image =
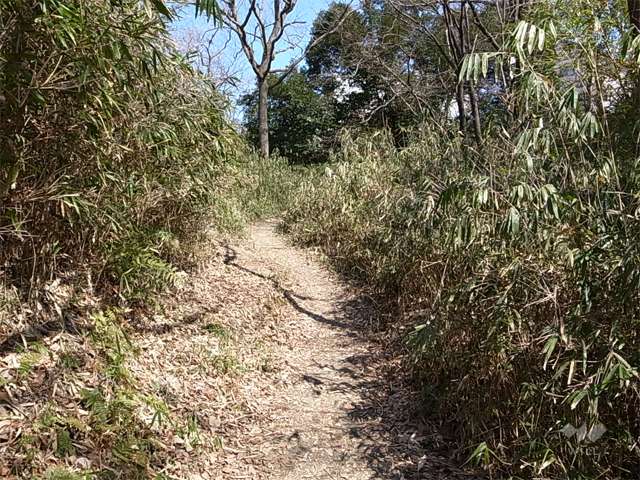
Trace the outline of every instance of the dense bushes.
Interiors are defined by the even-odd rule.
[[[398,151],[386,137],[345,139],[342,152],[329,167],[300,185],[300,200],[287,214],[286,226],[300,241],[323,246],[341,268],[365,280],[397,310],[398,326],[409,327],[412,333],[405,336],[424,388],[424,411],[437,416],[461,441],[465,457],[497,474],[523,478],[637,478],[640,474],[640,384],[638,374],[640,363],[640,218],[637,127],[638,51],[640,40],[635,30],[627,31],[620,6],[579,1],[569,6],[564,2],[539,2],[527,9],[509,32],[503,28],[501,51],[468,53],[457,72],[459,85],[478,85],[483,105],[503,105],[504,109],[484,118],[486,131],[474,141],[449,123],[429,122],[418,127],[408,147]]]
[[[620,177],[614,162],[593,163],[593,169],[581,169],[563,181],[562,176],[538,170],[535,174],[493,145],[485,146],[486,175],[475,171],[464,159],[461,144],[454,139],[444,139],[427,132],[408,149],[398,154],[387,142],[361,140],[347,148],[344,158],[301,187],[300,202],[291,208],[286,221],[290,231],[302,242],[323,245],[341,267],[364,278],[384,295],[397,301],[398,314],[416,328],[409,338],[417,370],[425,385],[425,411],[438,414],[463,440],[475,461],[528,478],[539,475],[558,478],[603,474],[607,477],[636,478],[640,459],[638,448],[640,396],[637,367],[640,363],[638,283],[640,271],[637,241],[639,228],[636,178],[626,177],[624,193],[620,193]]]
[[[340,267],[365,279],[397,309],[399,323],[412,329],[408,339],[418,375],[424,384],[424,411],[437,415],[461,440],[466,457],[493,472],[521,478],[637,478],[640,473],[640,384],[637,372],[640,365],[640,317],[639,184],[636,140],[632,115],[638,38],[621,34],[610,17],[574,19],[561,11],[542,10],[538,19],[531,9],[530,22],[520,21],[505,44],[511,51],[468,55],[460,73],[460,80],[481,79],[489,70],[502,68],[504,57],[519,60],[508,94],[516,112],[487,130],[481,142],[473,142],[450,125],[442,127],[433,122],[420,126],[408,148],[398,151],[386,137],[345,139],[342,154],[328,167],[300,186],[300,201],[287,213],[286,226],[301,242],[322,245]],[[594,92],[576,85],[576,74],[599,81]],[[575,75],[558,74],[558,62]]]
[[[158,9],[166,13],[159,2],[119,1],[4,0],[0,4],[0,96],[2,156],[0,163],[0,265],[9,284],[33,288],[49,281],[58,272],[69,272],[88,262],[96,272],[104,272],[96,284],[110,278],[121,284],[120,293],[134,297],[173,281],[174,263],[184,253],[180,243],[192,242],[214,217],[232,227],[234,220],[223,216],[235,213],[226,207],[234,192],[225,191],[226,198],[220,198],[225,185],[224,172],[230,169],[243,171],[242,165],[250,161],[248,149],[225,120],[225,102],[206,79],[195,73],[173,47]]]

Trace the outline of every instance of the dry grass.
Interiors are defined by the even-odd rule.
[[[74,311],[63,308],[63,315],[78,315],[71,330],[61,329],[60,323],[40,332],[41,339],[23,340],[2,355],[2,413],[0,425],[0,456],[11,461],[2,465],[2,478],[39,478],[54,467],[103,478],[148,478],[161,474],[171,478],[217,478],[223,448],[234,448],[235,439],[234,426],[252,420],[251,398],[256,392],[241,391],[245,376],[266,375],[278,368],[269,354],[269,346],[275,336],[282,335],[277,326],[281,316],[282,302],[267,282],[250,282],[234,269],[224,265],[220,256],[214,255],[197,273],[185,279],[183,286],[156,305],[154,314],[144,309],[126,309],[81,316],[76,303]]]

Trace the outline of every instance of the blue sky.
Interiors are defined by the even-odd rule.
[[[222,39],[216,41],[219,48],[222,63],[229,68],[233,68],[239,79],[238,94],[253,88],[255,82],[253,74],[243,54],[237,55],[240,50],[235,38],[227,46]],[[329,6],[332,0],[299,0],[295,10],[288,19],[305,22],[297,27],[291,32],[301,40],[297,43],[304,47],[308,42],[311,26],[318,13]],[[204,33],[213,26],[203,17],[195,18],[194,9],[190,7],[184,9],[181,13],[181,18],[173,22],[172,28],[175,39],[184,41],[185,36],[195,35],[195,32]],[[281,68],[287,66],[292,59],[300,56],[300,49],[295,49],[278,54],[274,62],[274,68]]]

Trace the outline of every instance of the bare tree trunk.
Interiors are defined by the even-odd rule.
[[[472,81],[469,86],[470,96],[470,100],[472,112],[474,130],[474,134],[476,138],[478,145],[482,145],[482,125],[479,108],[479,104],[478,97],[477,93],[475,89],[475,86]]]
[[[465,99],[464,85],[462,82],[458,82],[456,93],[456,99],[458,110],[458,117],[460,132],[464,135],[466,128],[466,122]]]
[[[258,79],[258,89],[259,93],[258,110],[259,136],[260,154],[263,159],[268,159],[270,151],[269,146],[269,136],[268,113],[268,102],[269,86],[267,78]]]
[[[296,7],[298,0],[273,0],[270,14],[267,6],[272,0],[254,0],[240,1],[240,10],[237,0],[224,0],[220,2],[212,2],[221,6],[220,15],[223,24],[236,34],[243,52],[256,76],[259,94],[258,109],[259,143],[261,157],[266,160],[269,156],[268,95],[270,86],[267,79],[270,75],[278,72],[279,76],[272,85],[276,86],[295,70],[304,59],[308,51],[316,46],[328,36],[338,30],[354,9],[346,7],[333,26],[307,44],[300,56],[291,60],[288,67],[282,70],[272,70],[272,64],[277,53],[276,44],[281,41],[286,29],[300,22],[295,21],[287,22],[287,18]],[[209,4],[204,0],[196,0],[196,5]],[[293,47],[292,38],[285,39],[285,43]]]

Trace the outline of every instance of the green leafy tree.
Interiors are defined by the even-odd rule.
[[[393,115],[389,100],[393,94],[388,83],[376,68],[370,57],[377,57],[380,53],[380,43],[377,29],[384,20],[375,7],[370,6],[353,12],[339,30],[326,35],[326,25],[330,24],[347,9],[352,8],[340,3],[333,3],[328,9],[320,13],[314,23],[312,34],[313,39],[324,36],[323,40],[306,57],[309,78],[324,94],[332,98],[336,109],[337,121],[343,126],[365,125],[369,127],[383,127],[393,123]]]
[[[334,139],[337,127],[333,105],[329,98],[314,89],[304,71],[297,71],[281,82],[271,87],[268,103],[270,114],[268,127],[272,146],[294,163],[312,163],[326,160]],[[259,145],[260,135],[259,136],[258,92],[254,91],[242,98],[241,103],[245,109],[245,126],[251,140],[255,145]],[[275,77],[269,79],[275,83]]]
[[[326,25],[332,25],[334,19],[352,7],[339,3],[334,3],[316,18],[311,38],[325,37],[306,56],[309,77],[319,90],[332,98],[335,104],[337,122],[345,127],[389,128],[397,139],[402,138],[405,128],[416,124],[427,116],[441,110],[447,93],[442,86],[442,72],[448,68],[441,52],[416,30],[415,24],[402,18],[389,2],[367,2],[359,9],[354,11],[337,30],[326,35]]]

